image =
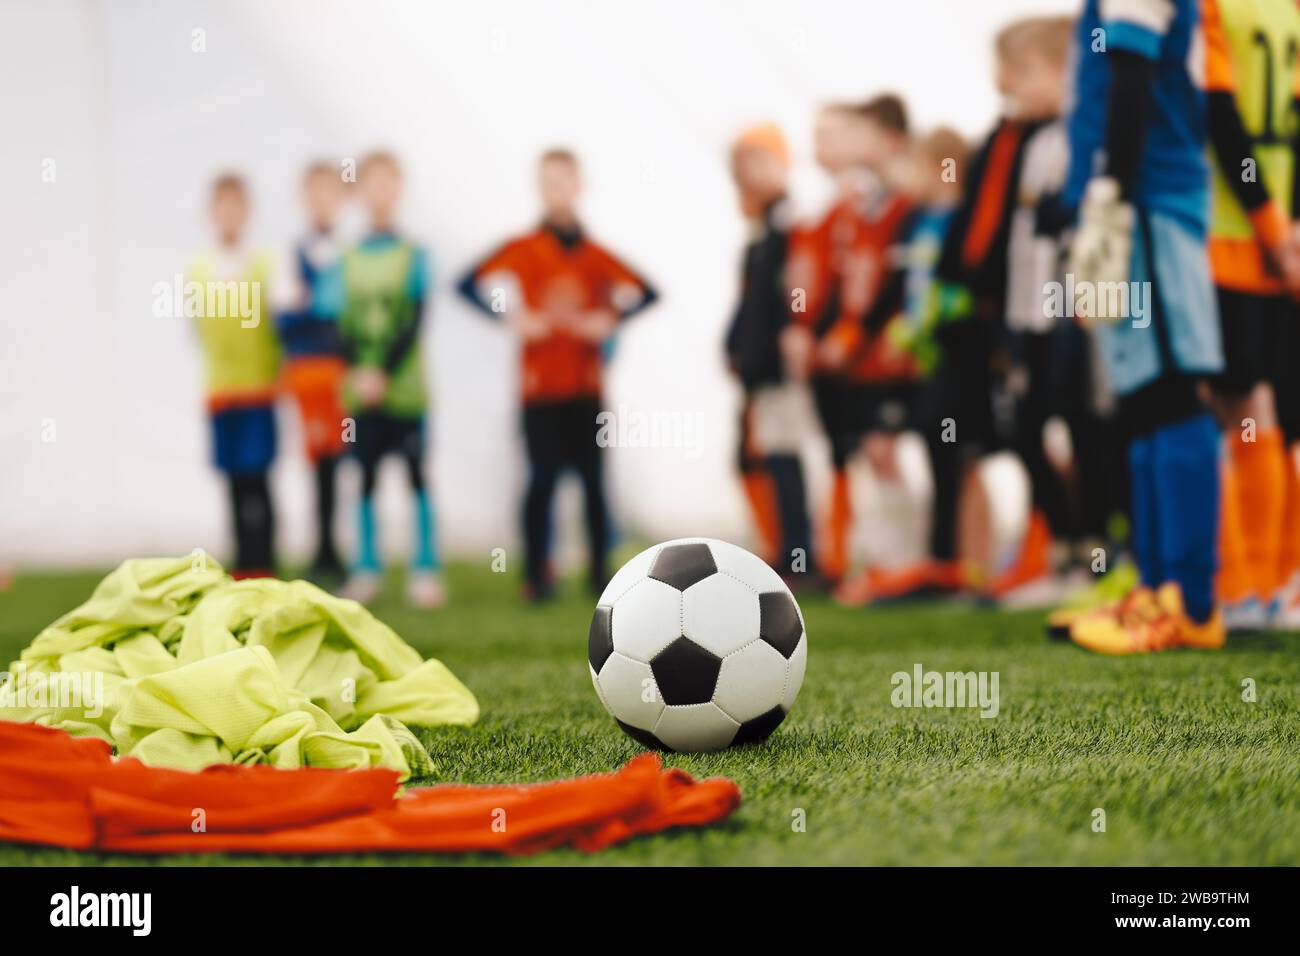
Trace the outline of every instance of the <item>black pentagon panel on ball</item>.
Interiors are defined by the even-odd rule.
[[[743,723],[738,730],[732,742],[732,746],[764,742],[782,722],[786,716],[785,711],[778,705],[761,715]]]
[[[759,594],[760,608],[760,637],[778,651],[788,660],[796,650],[803,628],[793,598],[785,592],[767,592]]]
[[[647,576],[682,591],[701,580],[717,573],[717,567],[708,545],[703,543],[668,545],[658,553]]]
[[[721,666],[721,659],[687,638],[683,637],[673,642],[651,660],[650,665],[663,702],[668,705],[686,705],[707,703],[712,700]]]
[[[589,631],[588,646],[589,662],[596,673],[599,673],[605,662],[613,652],[612,627],[612,607],[600,605],[595,608]]]
[[[652,733],[630,725],[620,720],[615,720],[624,732],[647,749],[665,752],[671,752],[671,748],[667,747]]]

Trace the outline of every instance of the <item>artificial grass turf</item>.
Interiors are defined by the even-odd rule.
[[[1300,864],[1300,635],[1270,634],[1234,640],[1219,653],[1174,652],[1138,658],[1105,658],[1043,639],[1040,614],[1004,612],[955,604],[846,611],[821,598],[803,599],[811,650],[805,684],[791,716],[767,743],[710,755],[666,755],[665,760],[698,776],[728,775],[742,787],[743,805],[723,826],[644,837],[592,856],[564,849],[510,862],[494,856],[352,855],[317,858],[242,856],[135,857],[0,845],[0,865],[201,864],[271,865],[306,862],[344,864],[548,863],[553,864],[912,864],[1235,865]],[[521,605],[515,577],[461,564],[449,569],[451,604],[435,614],[404,607],[398,580],[373,610],[423,653],[439,657],[478,694],[484,713],[477,727],[421,730],[443,781],[526,782],[612,770],[641,750],[604,712],[590,684],[584,655],[593,600],[572,583],[547,607]],[[86,597],[101,574],[20,574],[0,600],[0,659],[11,661],[41,627]],[[891,676],[921,663],[927,671],[998,671],[1001,710],[985,720],[975,710],[895,708]],[[1256,702],[1242,701],[1244,679],[1254,679]],[[1097,808],[1105,811],[1106,832],[1093,832]]]

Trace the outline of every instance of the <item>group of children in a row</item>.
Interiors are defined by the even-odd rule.
[[[306,170],[302,186],[309,230],[286,257],[251,251],[244,237],[250,209],[247,185],[235,174],[217,177],[208,208],[217,242],[214,250],[192,262],[187,279],[202,286],[247,283],[261,296],[260,314],[274,315],[274,322],[249,323],[211,308],[198,317],[216,465],[228,482],[235,537],[235,576],[270,575],[275,561],[274,515],[268,472],[277,452],[276,405],[281,393],[293,396],[315,478],[318,547],[308,575],[332,583],[346,574],[333,537],[339,460],[347,452],[361,467],[356,554],[347,571],[342,593],[363,602],[375,598],[383,587],[374,499],[380,461],[395,456],[404,464],[413,496],[414,537],[406,594],[416,606],[434,607],[444,600],[435,522],[425,463],[427,394],[421,344],[430,276],[425,252],[396,230],[403,181],[398,161],[389,153],[373,153],[357,164],[356,186],[367,217],[367,233],[358,243],[343,243],[337,229],[348,188],[337,169],[321,162]],[[523,423],[530,468],[524,513],[527,597],[542,600],[554,588],[550,552],[551,503],[559,475],[575,468],[584,484],[593,588],[604,588],[609,532],[597,433],[604,345],[619,322],[655,301],[656,293],[645,280],[585,235],[575,212],[581,182],[577,159],[565,149],[544,153],[537,169],[544,219],[535,231],[508,242],[470,270],[458,287],[464,296],[489,316],[507,321],[521,339]]]
[[[1051,621],[1053,632],[1109,654],[1222,645],[1227,629],[1300,623],[1300,394],[1292,371],[1299,349],[1300,240],[1296,239],[1300,15],[1292,0],[1086,0],[1080,19],[1030,18],[1007,26],[996,39],[996,81],[1005,112],[983,143],[969,153],[951,130],[913,137],[902,101],[893,95],[822,108],[815,129],[816,161],[834,179],[835,201],[817,223],[791,222],[786,195],[789,152],[777,127],[747,129],[731,151],[732,172],[753,233],[744,255],[740,300],[726,337],[726,353],[745,393],[739,468],[771,561],[796,586],[830,587],[849,604],[938,592],[1005,597],[1070,565],[1115,565],[1115,514],[1126,514],[1140,581],[1118,588],[1114,573]],[[391,155],[372,154],[357,171],[370,234],[345,249],[333,231],[344,188],[331,168],[312,167],[303,184],[312,228],[286,271],[241,250],[248,195],[238,178],[220,178],[211,197],[219,251],[195,264],[194,277],[269,281],[278,321],[250,335],[236,323],[202,319],[217,463],[230,476],[240,572],[265,573],[273,562],[267,469],[275,452],[273,402],[282,386],[296,398],[318,481],[319,574],[340,571],[331,530],[337,460],[350,441],[363,473],[358,550],[345,593],[367,600],[380,586],[372,500],[378,462],[391,452],[405,460],[415,497],[416,534],[409,596],[422,605],[441,600],[433,513],[423,469],[425,394],[419,342],[428,279],[424,253],[394,231],[402,177]],[[585,236],[575,212],[580,172],[572,153],[553,149],[538,163],[543,222],[469,270],[458,290],[489,316],[505,320],[522,341],[521,393],[530,475],[524,510],[527,596],[550,595],[550,504],[559,473],[573,467],[584,482],[593,589],[604,585],[609,531],[596,433],[605,345],[619,322],[655,301],[650,284]],[[862,454],[882,481],[896,478],[895,437],[906,428],[924,436],[934,484],[929,556],[917,565],[850,572],[847,539],[854,512],[847,464]],[[991,450],[1015,451],[1029,475],[1033,509],[1016,559],[1003,567],[990,560],[977,464]],[[814,534],[799,456],[814,417],[829,441],[834,475],[827,518]],[[1049,422],[1064,423],[1069,441],[1044,441]]]
[[[834,587],[839,600],[856,604],[924,594],[973,593],[988,598],[1012,597],[1073,564],[1096,571],[1116,564],[1116,515],[1127,515],[1140,581],[1104,580],[1050,619],[1052,633],[1106,654],[1221,645],[1228,629],[1300,626],[1300,392],[1293,380],[1300,349],[1300,245],[1290,224],[1297,206],[1300,14],[1293,0],[1087,0],[1081,18],[1031,18],[1008,25],[996,38],[996,82],[1005,110],[986,140],[970,153],[950,130],[912,137],[901,100],[891,95],[821,109],[814,152],[837,189],[833,205],[817,223],[791,222],[786,209],[787,147],[777,128],[754,126],[736,140],[731,161],[743,208],[756,227],[744,260],[741,299],[726,342],[731,364],[746,393],[739,464],[761,535],[783,571],[794,555],[814,555],[818,573],[791,582]],[[893,438],[905,427],[924,436],[934,484],[929,557],[906,567],[849,572],[846,541],[853,512],[847,462],[863,454],[880,480],[895,478]],[[976,463],[994,449],[1015,451],[1029,475],[1033,510],[1014,562],[997,568],[988,559]],[[811,405],[831,446],[834,480],[826,521],[813,535],[798,456]],[[1044,440],[1052,420],[1067,426],[1068,442]],[[1199,36],[1206,46],[1204,86],[1194,56]]]

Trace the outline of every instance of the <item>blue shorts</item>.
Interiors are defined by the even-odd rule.
[[[276,427],[274,407],[269,405],[230,408],[211,414],[214,464],[220,471],[233,475],[264,473],[270,466],[276,454]]]
[[[1211,277],[1205,239],[1181,220],[1159,212],[1139,210],[1134,240],[1130,281],[1143,284],[1144,314],[1099,327],[1098,341],[1110,384],[1116,393],[1123,396],[1168,374],[1213,375],[1223,370],[1224,360],[1216,296]]]

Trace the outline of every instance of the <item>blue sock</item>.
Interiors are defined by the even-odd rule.
[[[1131,485],[1132,538],[1134,551],[1142,583],[1150,588],[1158,587],[1164,580],[1159,546],[1156,503],[1157,495],[1154,472],[1152,439],[1145,436],[1131,441],[1128,450],[1128,456]]]
[[[376,524],[372,498],[364,497],[359,501],[358,514],[358,553],[355,570],[376,573],[381,570],[376,541]]]
[[[439,569],[441,564],[436,545],[436,521],[431,499],[427,490],[415,491],[415,551],[411,567],[422,570],[435,571]]]
[[[1219,433],[1214,420],[1208,413],[1157,430],[1151,437],[1155,501],[1158,512],[1158,542],[1161,566],[1167,579],[1175,581],[1181,586],[1186,611],[1194,621],[1203,622],[1209,618],[1214,608],[1214,576],[1217,566],[1217,546],[1220,493]]]

